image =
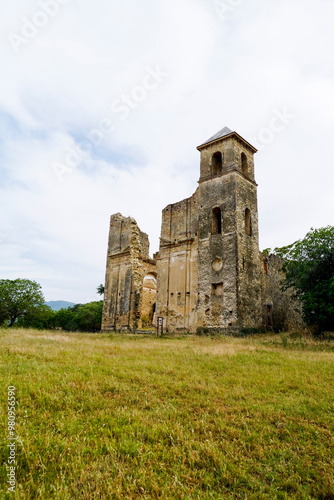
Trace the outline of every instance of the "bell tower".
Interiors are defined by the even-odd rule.
[[[261,324],[261,286],[259,256],[257,189],[254,173],[254,155],[257,150],[237,133],[225,127],[197,148],[201,155],[198,195],[198,311],[197,322],[199,329],[218,330],[239,330],[243,328],[255,328]]]

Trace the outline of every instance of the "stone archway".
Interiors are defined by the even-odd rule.
[[[156,273],[150,272],[144,276],[143,283],[142,293],[141,314],[141,328],[152,328],[153,324],[153,318],[155,310],[157,290],[157,277]]]

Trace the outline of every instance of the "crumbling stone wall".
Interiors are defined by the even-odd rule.
[[[160,245],[160,249],[157,258],[158,285],[157,306],[157,315],[164,318],[164,330],[169,332],[184,331],[196,331],[197,319],[197,239],[198,225],[197,192],[192,197],[175,204],[169,205],[163,210]]]
[[[234,132],[228,133],[198,147],[201,155],[199,187],[192,197],[167,207],[163,210],[160,249],[157,263],[158,273],[158,285],[157,308],[158,315],[164,318],[167,331],[213,332],[232,331],[259,326],[261,319],[261,285],[258,242],[257,187],[254,178],[254,164],[253,155],[256,150]],[[245,223],[245,210],[250,212],[251,229],[250,234],[246,234]]]
[[[275,256],[266,256],[259,253],[257,190],[254,173],[254,156],[256,149],[240,136],[226,127],[198,148],[201,154],[199,186],[191,197],[167,206],[162,213],[160,248],[153,261],[149,257],[149,243],[147,235],[141,232],[134,219],[117,214],[111,216],[102,329],[133,330],[152,324],[155,307],[155,317],[163,317],[165,332],[231,333],[255,328],[285,329],[302,325],[300,304],[291,300],[291,292],[281,292],[282,262]]]
[[[111,216],[108,247],[102,326],[102,330],[134,330],[142,327],[144,277],[149,274],[156,274],[156,264],[149,256],[149,242],[147,234],[142,232],[133,218],[127,218],[118,213]],[[156,297],[151,294],[154,301]]]
[[[272,254],[268,255],[264,253],[260,253],[261,272],[262,284],[262,327],[268,329],[273,329],[276,331],[284,331],[303,327],[302,312],[301,302],[292,298],[292,290],[282,291],[282,284],[284,276],[282,268],[283,266],[283,260],[277,256]]]

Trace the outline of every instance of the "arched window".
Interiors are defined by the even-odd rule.
[[[213,209],[212,214],[212,233],[213,235],[217,234],[221,234],[222,230],[222,224],[221,213],[221,209],[218,207],[217,207]]]
[[[252,236],[251,218],[251,214],[249,209],[247,207],[245,210],[245,231],[246,235],[251,236]]]
[[[222,158],[222,154],[221,152],[218,152],[214,153],[211,160],[212,170],[212,175],[219,175],[222,171],[222,162],[223,164]]]
[[[248,163],[247,158],[245,154],[246,153],[241,153],[241,163],[242,173],[246,176],[248,176]]]
[[[141,294],[142,296],[141,310],[140,311],[141,327],[152,326],[155,309],[155,305],[157,292],[157,278],[156,274],[152,272],[146,275],[143,280],[143,285]]]

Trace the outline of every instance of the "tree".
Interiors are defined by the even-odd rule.
[[[17,319],[28,314],[32,313],[35,308],[43,305],[45,301],[41,290],[41,286],[36,282],[25,279],[18,279],[14,280],[0,280],[0,321],[1,325],[5,321],[9,321],[9,326],[12,327]]]
[[[99,295],[103,295],[105,290],[105,286],[104,288],[103,284],[100,284],[97,288],[97,292]]]
[[[40,330],[53,328],[53,320],[56,313],[50,307],[45,304],[41,305],[42,306],[37,306],[19,318],[16,324],[18,327],[39,329]]]
[[[75,308],[78,306],[72,306],[74,307],[64,308],[59,309],[61,310],[56,311],[53,320],[53,327],[56,327],[61,328],[66,331],[74,331],[77,329],[77,325],[74,320],[75,312]]]
[[[275,249],[275,253],[285,259],[283,267],[285,274],[284,285],[285,289],[293,287],[295,295],[301,300],[303,307],[303,317],[306,324],[317,326],[320,332],[328,330],[334,330],[334,227],[329,226],[324,228],[316,229],[311,228],[305,238],[285,247]]]
[[[101,327],[102,317],[103,301],[99,301],[86,304],[78,308],[76,315],[76,319],[80,331],[93,332],[100,331]]]
[[[56,312],[53,321],[54,326],[59,327],[67,331],[74,331],[93,332],[101,330],[102,315],[103,301],[92,302],[87,304],[77,304],[74,306],[66,309],[62,309]]]

